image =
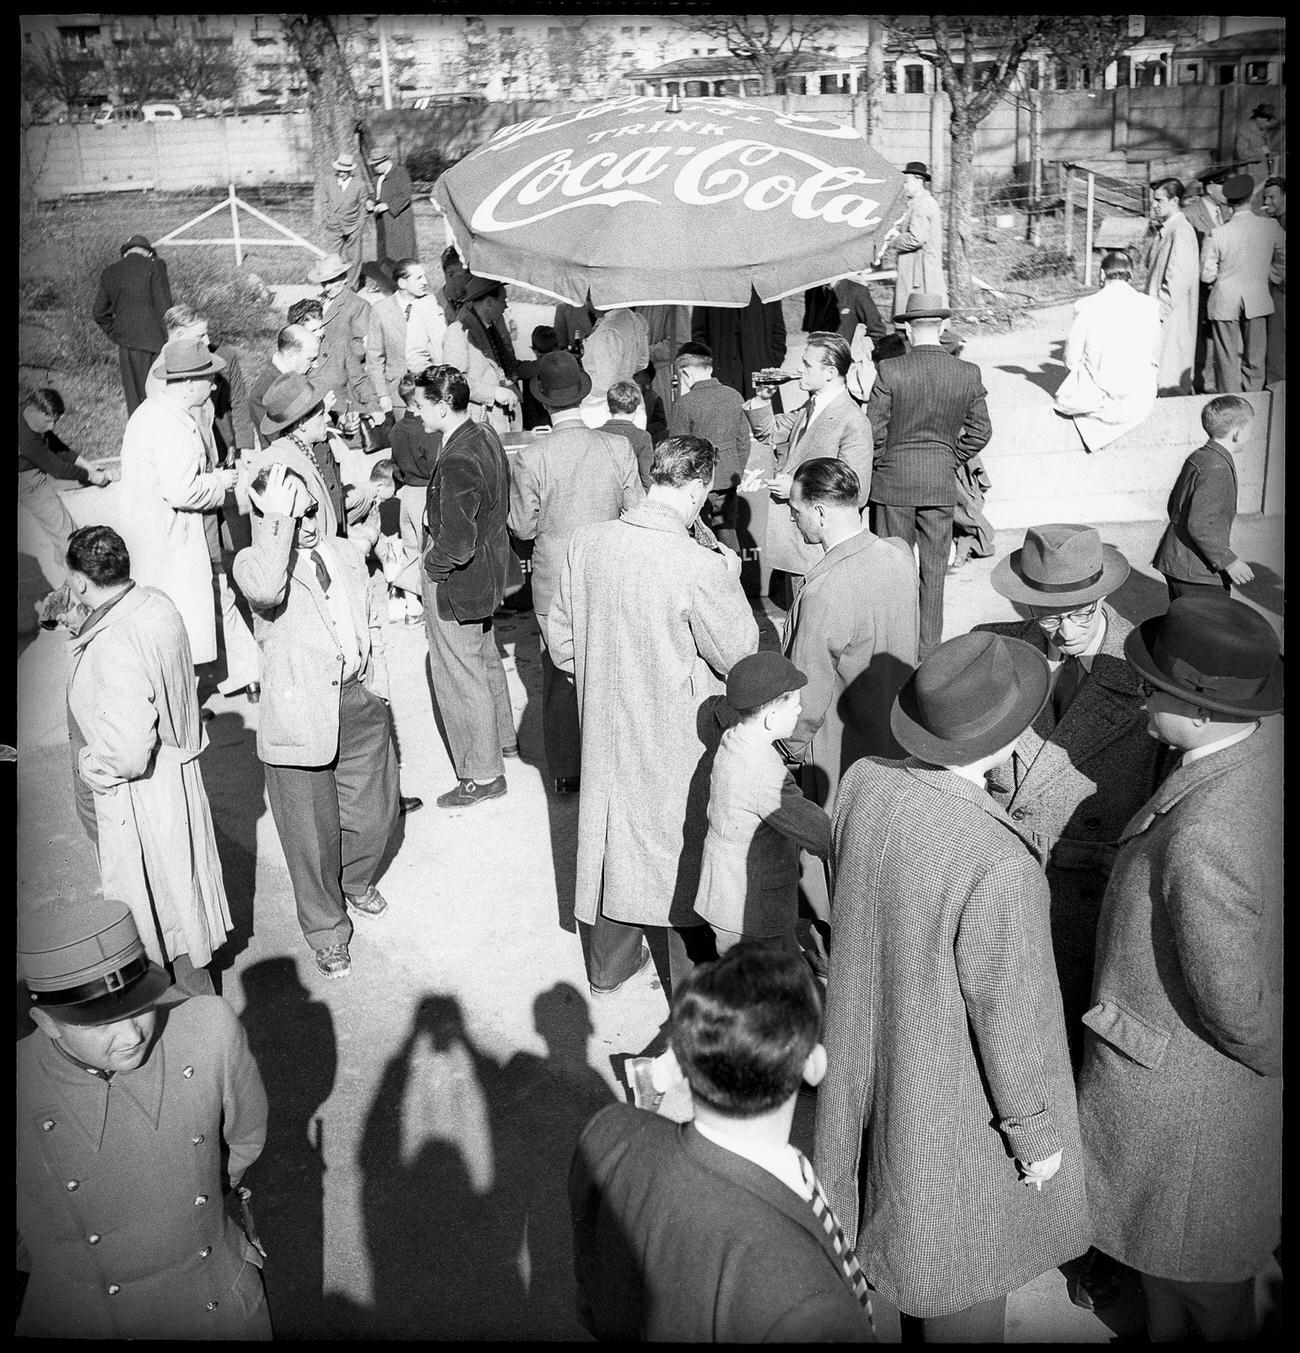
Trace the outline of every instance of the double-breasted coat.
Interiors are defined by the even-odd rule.
[[[1159,305],[1161,331],[1158,382],[1158,394],[1164,396],[1192,394],[1192,380],[1200,302],[1199,249],[1196,233],[1186,216],[1180,210],[1163,223],[1153,239],[1147,265],[1146,294],[1156,299]]]
[[[1281,729],[1271,719],[1248,738],[1175,770],[1127,826],[1102,909],[1098,933],[1097,972],[1078,1098],[1097,1248],[1146,1274],[1180,1282],[1239,1282],[1260,1272],[1280,1238],[1281,1195],[1283,934]]]
[[[1090,1233],[1073,1085],[1050,946],[1047,886],[1031,843],[983,790],[948,769],[868,757],[851,768],[841,784],[833,825],[834,897],[825,1035],[829,1072],[818,1093],[815,1166],[870,1284],[905,1313],[924,1318],[951,1314],[1000,1296],[1088,1248]],[[1061,1169],[1038,1192],[1020,1181],[1015,1163],[1046,1160],[1063,1150]]]
[[[130,417],[124,434],[121,457],[122,533],[130,555],[132,576],[138,584],[157,587],[172,599],[184,620],[193,661],[197,666],[216,660],[217,652],[213,583],[204,514],[221,506],[227,494],[223,477],[208,470],[208,446],[192,414],[162,398],[147,398]]]
[[[802,579],[785,624],[782,649],[809,681],[802,691],[802,712],[791,737],[785,740],[788,751],[814,767],[815,801],[832,807],[842,773],[862,755],[901,756],[889,726],[894,697],[918,661],[919,611],[917,567],[910,547],[897,538],[882,538],[865,529],[826,552]]]
[[[224,1173],[234,1187],[261,1152],[266,1136],[267,1098],[240,1023],[224,999],[199,996],[159,1010],[156,1041],[142,1066],[101,1080],[67,1058],[41,1030],[20,1041],[17,1050],[17,1215],[20,1267],[31,1274],[16,1328],[18,1336],[78,1338],[208,1340],[270,1338],[257,1252],[223,1210]],[[223,1171],[223,1138],[230,1155]]]
[[[405,166],[395,164],[384,177],[374,200],[386,204],[389,210],[375,213],[377,259],[380,263],[387,261],[395,263],[406,258],[419,260],[413,204],[412,180]]]
[[[649,498],[614,521],[594,523],[574,532],[550,614],[548,640],[555,665],[575,675],[581,715],[582,791],[579,808],[575,911],[578,920],[594,922],[598,908],[611,920],[659,926],[699,924],[694,908],[706,825],[710,764],[721,731],[708,700],[723,695],[726,674],[735,662],[758,648],[758,631],[749,603],[719,554],[695,543],[677,513]]]
[[[173,603],[155,588],[135,586],[70,641],[67,698],[75,775],[92,794],[96,844],[104,895],[128,905],[150,958],[162,965],[185,953],[195,966],[206,966],[232,926],[209,805],[197,759],[208,743],[200,719],[193,665],[182,619]]]
[[[940,209],[937,201],[929,190],[925,188],[912,200],[900,221],[900,234],[897,238],[896,274],[893,309],[895,314],[903,312],[912,293],[920,292],[943,297],[946,305],[947,285],[943,269],[943,235]]]
[[[1044,854],[1051,901],[1052,940],[1071,1050],[1081,1052],[1083,1039],[1082,1015],[1090,1003],[1097,920],[1122,831],[1138,808],[1152,795],[1171,764],[1171,754],[1149,735],[1139,679],[1124,657],[1123,644],[1132,624],[1103,602],[1105,631],[1101,647],[1059,723],[1049,702],[1021,736],[1009,761],[990,770],[986,778],[990,795]],[[977,627],[1028,643],[1046,655],[1049,636],[1031,620]]]

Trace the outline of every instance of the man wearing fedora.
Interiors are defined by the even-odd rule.
[[[579,788],[581,756],[577,695],[572,675],[555,666],[548,638],[549,615],[570,538],[577,528],[592,522],[615,520],[644,497],[636,459],[626,438],[586,426],[579,407],[592,388],[592,380],[570,353],[559,351],[544,354],[530,383],[531,393],[550,412],[552,432],[518,451],[511,468],[509,530],[519,539],[537,542],[532,557],[533,601],[541,638],[542,688],[542,720],[548,772],[557,793],[572,793]]]
[[[1127,638],[1124,651],[1144,684],[1150,735],[1181,754],[1181,762],[1125,828],[1104,900],[1097,938],[1097,968],[1078,1094],[1096,1247],[1141,1273],[1151,1341],[1255,1339],[1254,1279],[1279,1244],[1281,1203],[1283,935],[1281,727],[1283,666],[1275,633],[1262,615],[1229,596],[1197,595],[1176,598],[1165,614],[1140,624]]]
[[[15,1332],[20,1337],[83,1339],[264,1340],[273,1337],[260,1274],[263,1258],[256,1241],[232,1220],[222,1201],[260,1154],[266,1137],[267,1098],[243,1030],[230,1005],[214,995],[160,1004],[170,985],[166,973],[148,958],[130,913],[120,902],[94,899],[20,911],[18,957],[35,1031],[17,1044],[17,1215],[19,1272],[28,1275]]]
[[[320,351],[312,378],[318,388],[334,390],[336,402],[334,410],[346,427],[350,417],[360,414],[375,426],[385,419],[366,362],[366,345],[370,329],[371,309],[347,284],[349,266],[337,253],[315,260],[307,275],[308,281],[321,285],[322,323]]]
[[[1201,280],[1211,285],[1207,306],[1215,364],[1215,388],[1220,395],[1264,388],[1268,318],[1275,308],[1269,286],[1285,285],[1286,237],[1279,223],[1271,217],[1253,215],[1248,206],[1256,184],[1249,174],[1232,175],[1223,185],[1225,222],[1210,233],[1201,250]]]
[[[1282,138],[1282,125],[1272,104],[1260,104],[1255,107],[1237,135],[1235,149],[1241,168],[1259,176],[1268,176],[1283,172],[1284,148]]]
[[[364,201],[365,208],[374,218],[376,237],[376,258],[390,273],[398,260],[407,258],[418,260],[411,177],[405,167],[394,163],[391,154],[385,149],[378,149],[370,156],[369,163],[375,174],[373,188]]]
[[[895,324],[899,324],[898,314],[906,307],[909,297],[917,291],[942,298],[941,304],[946,304],[947,288],[943,262],[943,233],[939,205],[930,190],[931,175],[925,162],[911,161],[903,169],[903,192],[907,205],[902,216],[886,234],[884,245],[894,243],[897,251],[895,288],[893,309]],[[882,247],[875,262],[878,266],[884,251]]]
[[[355,288],[361,270],[363,228],[366,217],[366,189],[356,171],[356,161],[351,153],[342,153],[332,162],[335,178],[329,189],[323,225],[334,251],[348,263],[347,286]]]
[[[374,645],[386,618],[377,611],[359,552],[335,536],[334,508],[310,459],[286,440],[263,454],[249,489],[253,515],[253,545],[236,556],[234,573],[256,616],[264,681],[256,748],[294,892],[300,926],[323,976],[334,979],[350,975],[351,912],[370,922],[382,918],[388,905],[374,884],[399,813],[398,775],[384,665],[374,660]],[[324,419],[318,401],[309,418]]]
[[[1087,1249],[1090,1231],[1074,1091],[1051,952],[1048,894],[1035,841],[985,792],[985,773],[1005,760],[1050,697],[1051,675],[1045,657],[1027,644],[990,633],[952,638],[926,657],[895,698],[890,724],[907,760],[861,759],[842,779],[832,826],[836,885],[825,1032],[829,1068],[818,1097],[814,1166],[873,1289],[906,1316],[923,1321],[925,1341],[1002,1341],[1007,1293]]]
[[[225,361],[210,350],[205,340],[175,339],[163,348],[162,387],[142,402],[128,422],[123,439],[121,461],[122,533],[131,556],[135,582],[156,587],[172,598],[184,621],[195,666],[214,662],[218,657],[212,572],[203,514],[221,507],[238,474],[234,468],[208,468],[208,453],[198,420],[212,393],[215,375],[225,370]]]
[[[79,817],[96,850],[103,894],[129,905],[151,959],[168,967],[182,991],[212,995],[214,987],[207,968],[232,926],[211,814],[198,760],[207,743],[199,710],[194,671],[183,621],[174,604],[157,588],[137,586],[131,576],[131,561],[121,536],[109,526],[83,526],[72,534],[67,551],[68,585],[81,619],[68,643],[67,714],[72,753],[74,798]]]
[[[150,368],[167,341],[163,316],[173,303],[166,266],[143,234],[130,237],[120,248],[121,258],[103,270],[93,309],[94,320],[108,338],[119,346],[119,363],[129,419],[146,396],[145,384]]]
[[[1094,527],[1056,523],[1027,528],[1023,545],[999,561],[991,576],[992,587],[1029,618],[978,627],[1028,643],[1049,661],[1052,696],[1018,738],[1010,758],[987,773],[989,794],[1044,854],[1051,901],[1052,942],[1073,1066],[1081,1062],[1084,1033],[1081,1018],[1090,1001],[1097,918],[1120,835],[1131,817],[1155,790],[1168,769],[1168,759],[1147,734],[1140,684],[1124,657],[1124,644],[1132,625],[1104,600],[1127,579],[1131,566],[1117,548],[1103,543]]]
[[[910,347],[904,355],[880,362],[866,410],[874,438],[874,463],[870,479],[871,528],[878,537],[898,537],[918,546],[920,586],[920,651],[922,658],[942,640],[944,587],[952,540],[954,511],[958,498],[956,470],[985,447],[992,432],[979,368],[945,350],[939,343],[951,313],[942,295],[915,292],[893,319],[903,322]]]

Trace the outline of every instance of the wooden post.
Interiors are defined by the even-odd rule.
[[[233,182],[228,185],[228,198],[232,229],[232,241],[234,246],[236,267],[242,267],[243,254],[238,217],[238,207],[235,188]]]
[[[1073,236],[1075,205],[1075,179],[1073,166],[1066,162],[1061,162],[1061,170],[1063,181],[1063,196],[1064,200],[1063,217],[1065,252],[1072,260],[1074,255]]]
[[[1028,227],[1028,240],[1033,247],[1041,246],[1041,201],[1043,193],[1042,124],[1042,104],[1041,91],[1035,87],[1029,91],[1030,103],[1030,196]]]
[[[1085,224],[1085,264],[1084,285],[1090,288],[1092,281],[1095,205],[1095,174],[1091,171],[1087,171],[1087,179]]]

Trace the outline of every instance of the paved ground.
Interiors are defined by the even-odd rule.
[[[573,1138],[593,1110],[619,1093],[616,1064],[653,1044],[667,1011],[662,984],[666,956],[614,998],[590,999],[571,909],[577,801],[547,796],[542,758],[537,630],[530,615],[502,623],[499,634],[520,734],[521,761],[508,763],[509,794],[499,801],[449,814],[431,803],[454,779],[432,712],[422,629],[390,624],[387,635],[405,792],[423,796],[427,806],[403,825],[381,886],[391,905],[383,922],[357,925],[350,981],[319,979],[298,929],[280,846],[266,804],[253,740],[259,710],[239,697],[213,697],[212,745],[202,762],[237,928],[222,957],[222,988],[247,1026],[271,1096],[270,1145],[249,1180],[269,1257],[266,1286],[280,1337],[576,1337],[564,1179]],[[81,894],[96,871],[72,809],[63,698],[64,643],[60,633],[20,639],[19,894],[25,906]],[[1007,1336],[1015,1342],[1103,1341],[1135,1328],[1132,1305],[1111,1310],[1108,1325],[1067,1302],[1064,1278],[1054,1270],[1011,1296]],[[1134,575],[1114,600],[1135,620],[1163,609],[1164,587],[1146,567],[1161,526],[1147,522],[1102,530],[1135,563]],[[1281,612],[1282,522],[1247,517],[1235,529],[1241,552],[1259,574],[1254,600],[1274,616]],[[993,560],[980,560],[950,578],[945,633],[1013,614],[987,584]],[[808,1146],[812,1103],[802,1096],[795,1137]],[[1020,543],[1020,532],[999,534],[998,555]]]

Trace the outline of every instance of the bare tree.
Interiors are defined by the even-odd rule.
[[[358,135],[367,130],[335,21],[331,16],[313,13],[283,15],[285,36],[306,76],[312,136],[312,150],[315,188],[313,214],[313,228],[319,233],[323,218],[332,174],[331,162],[342,150],[356,148]]]
[[[788,73],[800,53],[813,50],[834,40],[842,28],[843,16],[830,14],[762,15],[724,14],[683,14],[669,17],[669,22],[682,31],[699,35],[723,43],[731,55],[749,62],[760,79],[760,95],[776,94],[776,80]]]
[[[613,45],[611,33],[582,20],[569,20],[548,30],[546,48],[549,78],[554,86],[561,91],[604,94],[608,77]]]
[[[1044,45],[1050,54],[1073,69],[1088,71],[1090,85],[1099,87],[1105,70],[1130,44],[1127,15],[1064,15],[1053,18],[1044,31]]]
[[[23,98],[32,109],[40,108],[39,116],[46,116],[59,104],[66,105],[70,112],[77,102],[106,91],[106,67],[98,56],[71,48],[48,36],[44,35],[24,51],[20,69],[20,79]]]
[[[1023,56],[1031,48],[1044,42],[1045,34],[1054,19],[1051,15],[1023,15],[997,16],[956,14],[919,16],[905,15],[883,16],[898,50],[931,63],[950,102],[951,161],[947,212],[946,271],[952,302],[967,304],[971,287],[969,254],[973,220],[974,188],[974,138],[977,127],[1012,86]],[[982,47],[986,60],[976,62]]]
[[[110,61],[110,72],[123,102],[132,103],[175,98],[177,94],[168,41],[137,37],[118,45]]]
[[[234,56],[232,44],[212,39],[202,39],[178,31],[161,44],[173,91],[180,97],[194,103],[204,100],[233,100],[238,92],[243,64]]]

